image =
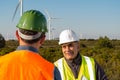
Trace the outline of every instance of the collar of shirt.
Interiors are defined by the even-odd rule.
[[[28,50],[38,53],[39,51],[35,48],[31,46],[18,46],[16,50]]]

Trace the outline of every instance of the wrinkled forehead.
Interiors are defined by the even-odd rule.
[[[73,41],[75,42],[70,42],[62,44],[60,45],[62,46],[66,46],[71,45],[78,44],[78,41]]]

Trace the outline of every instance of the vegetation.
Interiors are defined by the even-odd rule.
[[[106,74],[107,75],[109,80],[120,80],[120,52],[120,40],[110,40],[108,37],[104,36],[106,37],[101,37],[97,40],[91,39],[87,40],[87,39],[80,40],[80,53],[87,56],[93,57],[101,66],[104,70]],[[62,57],[63,56],[61,51],[61,47],[58,45],[58,41],[56,40],[50,40],[52,41],[46,40],[42,47],[39,49],[40,55],[41,55],[45,58],[51,62],[53,62]],[[7,54],[7,53],[12,51],[15,50],[18,45],[18,42],[15,40],[8,40],[10,41],[6,41],[6,46],[3,46],[5,47],[0,49],[0,54],[1,56]]]
[[[2,35],[1,33],[0,35],[0,48],[4,47],[5,45],[5,40],[3,36]]]

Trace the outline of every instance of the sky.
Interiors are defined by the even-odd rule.
[[[120,39],[120,0],[23,0],[23,12],[24,12],[31,9],[35,9],[41,11],[45,16],[48,20],[48,17],[45,11],[46,10],[47,10],[51,18],[57,18],[55,19],[51,19],[51,34],[50,38],[53,39],[58,38],[59,35],[62,30],[67,29],[71,29],[75,31],[80,39],[97,39],[97,38],[106,36],[110,38],[111,39]],[[12,18],[19,0],[1,0],[0,5],[0,33],[4,36],[6,40],[9,39],[16,39],[15,34],[16,28],[17,30],[16,26],[20,18],[20,8],[18,8],[17,12],[13,21],[12,22]],[[47,32],[47,38],[45,39],[48,39],[49,34]]]

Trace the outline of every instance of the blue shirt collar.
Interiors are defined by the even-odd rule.
[[[40,52],[35,48],[31,46],[18,46],[16,50],[28,50],[38,53]]]

